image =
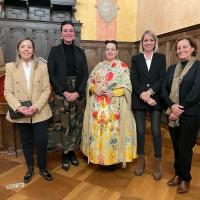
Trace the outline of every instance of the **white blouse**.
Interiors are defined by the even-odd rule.
[[[150,70],[151,62],[152,62],[153,54],[152,54],[150,58],[146,58],[144,53],[144,57],[147,65],[148,71]]]
[[[24,63],[23,61],[23,68],[26,80],[27,84],[28,90],[30,89],[30,83],[31,79],[30,81],[31,77],[31,62],[27,63]]]

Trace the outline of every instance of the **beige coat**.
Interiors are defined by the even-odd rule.
[[[48,103],[48,99],[50,94],[50,86],[48,73],[46,64],[39,62],[36,64],[32,61],[31,77],[30,86],[30,92],[28,89],[23,68],[22,62],[20,60],[17,67],[14,62],[6,64],[6,72],[4,88],[4,95],[7,102],[15,112],[19,106],[21,106],[20,102],[23,101],[31,100],[32,104],[38,108],[38,111],[31,117],[24,117],[24,118],[12,120],[10,117],[9,112],[7,114],[6,119],[11,122],[20,123],[31,123],[31,118],[32,118],[32,123],[40,122],[49,119],[52,115],[52,113]]]

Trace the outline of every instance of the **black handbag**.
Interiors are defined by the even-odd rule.
[[[19,119],[25,117],[25,115],[23,115],[23,114],[19,112],[15,112],[9,105],[8,108],[8,109],[10,116],[11,119]],[[28,107],[32,106],[32,105],[31,101],[24,101],[19,103],[21,103],[21,106],[25,106]]]

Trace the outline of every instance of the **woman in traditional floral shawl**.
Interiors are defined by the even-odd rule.
[[[82,136],[82,142],[81,147],[84,154],[88,157],[88,161],[102,166],[106,166],[107,169],[112,170],[116,169],[116,163],[123,163],[124,168],[127,162],[131,162],[136,156],[136,130],[134,117],[131,110],[131,93],[132,89],[130,79],[128,66],[121,61],[115,58],[117,55],[117,41],[105,41],[106,47],[105,54],[106,60],[96,65],[91,74],[87,86],[87,103],[84,118]]]

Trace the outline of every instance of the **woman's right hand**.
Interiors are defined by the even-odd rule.
[[[149,90],[148,90],[146,91],[145,91],[140,94],[140,98],[145,102],[147,103],[149,101],[151,94]]]
[[[184,107],[178,104],[173,104],[171,107],[172,112],[177,116],[180,116],[184,111]]]
[[[172,111],[169,116],[169,120],[175,121],[175,119],[176,121],[178,117],[179,116],[175,115]]]
[[[95,87],[94,92],[97,96],[101,96],[103,94],[102,90],[98,87]]]
[[[30,107],[21,106],[19,107],[18,107],[17,111],[21,113],[26,116],[31,116],[32,114],[32,113],[29,108]]]

